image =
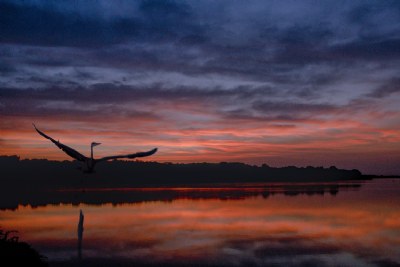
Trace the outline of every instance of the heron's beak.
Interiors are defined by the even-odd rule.
[[[96,146],[100,145],[101,143],[92,142],[91,146],[93,147]]]

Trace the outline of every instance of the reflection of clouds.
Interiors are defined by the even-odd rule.
[[[265,266],[272,265],[299,266],[380,266],[384,263],[400,262],[400,226],[397,219],[400,215],[398,208],[400,200],[398,195],[394,194],[398,188],[398,182],[394,183],[390,190],[379,191],[379,181],[367,184],[359,191],[342,192],[336,196],[315,197],[304,195],[293,197],[279,195],[266,199],[254,197],[237,200],[222,201],[217,199],[197,200],[178,199],[172,202],[149,202],[138,204],[91,206],[84,206],[86,216],[85,231],[84,254],[89,257],[127,258],[151,263],[170,262],[191,262],[216,264],[220,263]],[[71,205],[49,206],[33,209],[21,206],[17,211],[1,211],[0,223],[4,227],[10,225],[19,230],[23,239],[29,241],[51,259],[58,258],[70,258],[75,252],[76,211],[80,208]]]

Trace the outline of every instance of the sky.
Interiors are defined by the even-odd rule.
[[[95,157],[160,148],[157,154],[145,159],[163,162],[210,162],[233,161],[259,165],[264,163],[273,166],[333,166],[377,174],[400,174],[400,23],[400,1],[326,1],[224,1],[175,1],[171,0],[155,1],[0,1],[0,155],[18,155],[24,158],[70,159],[65,154],[35,132],[31,122],[50,136],[88,155],[92,140],[103,144],[95,148]]]

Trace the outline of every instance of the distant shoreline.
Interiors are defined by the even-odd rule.
[[[381,179],[390,178],[400,178],[400,175],[362,175],[362,177],[364,177],[366,179],[378,179],[383,178]]]
[[[301,194],[312,195],[322,195],[326,194],[335,195],[341,190],[357,190],[366,180],[385,178],[388,176],[363,175],[359,170],[342,170],[335,167],[326,168],[320,167],[309,167],[301,168],[292,166],[280,168],[270,167],[266,165],[258,166],[253,166],[241,163],[201,163],[183,164],[131,161],[113,161],[100,163],[95,174],[85,174],[76,169],[81,163],[74,161],[21,160],[16,156],[0,156],[0,168],[2,172],[0,192],[0,209],[15,209],[20,205],[41,206],[51,204],[70,204],[77,205],[81,203],[100,205],[107,203],[119,204],[124,203],[135,203],[149,201],[171,201],[177,199],[239,199],[245,197],[261,196],[265,198],[277,194],[283,194],[293,196]],[[394,175],[389,178],[399,178]]]
[[[221,162],[217,163],[213,162],[200,162],[182,163],[166,162],[144,161],[139,161],[117,160],[113,162],[116,162],[130,164],[156,164],[160,165],[177,166],[186,166],[193,165],[191,166],[206,165],[219,165],[223,164],[230,165],[234,164],[236,165],[249,166],[257,168],[267,167],[271,169],[281,169],[294,168],[298,170],[314,168],[315,169],[335,169],[345,171],[358,171],[364,179],[377,178],[400,178],[400,174],[387,174],[383,175],[375,174],[362,174],[359,170],[355,169],[350,170],[346,169],[339,169],[334,166],[328,167],[330,168],[319,166],[313,166],[301,167],[293,166],[275,167],[271,167],[266,164],[258,165],[254,165],[238,162]],[[82,164],[75,160],[51,160],[39,158],[40,159],[22,159],[17,155],[0,155],[0,167],[4,167],[4,164],[20,162],[45,162],[49,164],[60,165],[60,164],[69,165],[73,164],[72,169],[78,169],[76,168]],[[109,164],[114,161],[109,161],[104,164]],[[76,175],[80,172],[75,172]]]
[[[17,156],[0,156],[0,167],[6,177],[3,182],[10,186],[17,181],[19,185],[32,183],[32,175],[35,183],[40,182],[42,187],[59,188],[68,188],[74,184],[70,182],[76,177],[86,179],[91,187],[134,187],[138,185],[169,184],[199,184],[230,183],[285,182],[316,182],[367,179],[373,176],[365,176],[357,169],[349,170],[339,169],[334,166],[328,168],[311,166],[303,167],[288,166],[284,167],[271,167],[265,164],[258,166],[235,162],[205,163],[167,163],[132,161],[123,161],[117,160],[99,163],[94,174],[84,174],[77,169],[83,167],[80,161],[52,161],[40,159],[22,160]]]

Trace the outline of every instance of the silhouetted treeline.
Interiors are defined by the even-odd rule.
[[[75,161],[70,161],[26,160],[21,160],[16,156],[0,156],[0,167],[3,174],[1,180],[2,186],[25,188],[29,189],[38,188],[74,188],[84,182],[86,187],[106,187],[110,188],[135,187],[161,185],[192,185],[228,183],[254,183],[277,182],[321,182],[356,179],[364,178],[359,170],[342,170],[335,167],[326,168],[320,167],[309,167],[301,168],[292,166],[279,168],[271,167],[267,165],[256,166],[239,163],[198,163],[180,164],[132,161],[112,161],[99,164],[94,174],[85,174],[78,170],[82,163]]]
[[[358,188],[360,183],[337,183],[337,181],[360,179],[364,177],[356,170],[340,170],[334,167],[328,168],[316,167],[299,168],[295,167],[274,168],[264,165],[260,167],[237,163],[202,163],[182,164],[130,161],[117,161],[105,162],[97,166],[97,173],[91,174],[85,174],[76,168],[81,167],[81,163],[74,161],[21,160],[16,156],[1,156],[0,161],[0,167],[2,172],[0,190],[0,209],[14,209],[21,205],[27,205],[38,206],[50,204],[76,204],[83,203],[100,205],[107,203],[117,204],[150,201],[170,201],[181,198],[200,199],[216,198],[221,199],[237,199],[254,196],[268,197],[274,194],[296,195],[300,194],[321,195],[327,193],[334,195],[342,188]],[[195,187],[221,188],[224,190],[200,190]],[[193,190],[176,190],[172,187],[193,187]],[[335,182],[333,183],[319,183],[313,184],[309,182]],[[132,188],[125,191],[120,188]],[[142,187],[150,187],[141,191]],[[166,187],[158,191],[158,187]],[[269,182],[279,182],[273,185]],[[290,182],[300,182],[304,185]],[[229,190],[223,189],[230,186]]]

